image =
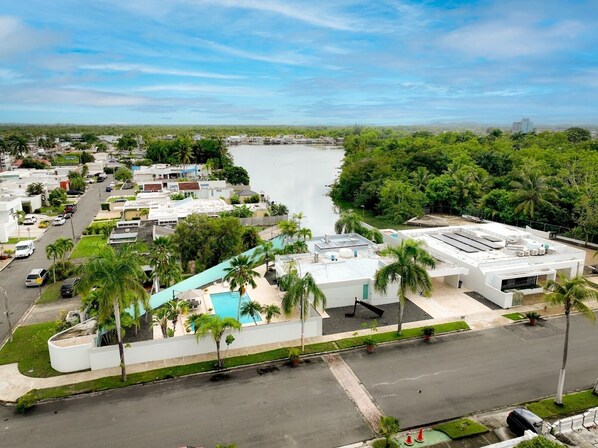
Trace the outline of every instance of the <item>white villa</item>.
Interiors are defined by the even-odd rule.
[[[547,280],[555,279],[558,272],[569,278],[579,275],[583,272],[585,251],[548,239],[549,234],[529,228],[525,230],[496,223],[478,224],[437,228],[395,231],[389,230],[383,232],[385,243],[396,244],[405,239],[413,239],[423,241],[426,250],[440,262],[435,269],[430,271],[431,277],[444,277],[444,282],[456,288],[463,286],[477,292],[489,300],[503,308],[508,308],[520,304],[524,295],[542,292],[542,283]]]
[[[133,176],[133,181],[136,183],[150,182],[150,181],[175,179],[183,177],[194,177],[207,176],[209,174],[204,165],[189,164],[185,165],[156,164],[149,166],[132,166]]]

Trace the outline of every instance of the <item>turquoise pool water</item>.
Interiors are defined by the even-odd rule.
[[[212,302],[212,305],[216,314],[222,317],[230,317],[237,318],[237,313],[239,293],[238,291],[232,292],[228,291],[226,292],[210,294],[210,298]],[[240,321],[242,324],[247,323],[254,323],[253,319],[248,315],[246,316],[241,316]],[[251,300],[247,293],[245,293],[241,300],[242,304]],[[255,321],[259,322],[262,320],[260,315],[257,313]]]

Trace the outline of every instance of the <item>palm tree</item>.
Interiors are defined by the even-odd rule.
[[[173,334],[176,330],[176,326],[180,315],[186,315],[190,308],[190,305],[188,301],[184,300],[170,300],[166,305],[168,312],[168,319],[172,321],[173,327]]]
[[[297,236],[303,240],[304,241],[307,239],[311,239],[313,235],[311,229],[307,228],[300,228],[297,233]]]
[[[229,282],[231,292],[237,287],[239,294],[237,316],[237,321],[240,320],[240,313],[242,297],[245,295],[247,284],[254,288],[257,286],[254,278],[260,276],[259,273],[252,269],[254,261],[251,257],[242,254],[230,260],[230,267],[224,269],[227,273],[224,278],[224,280]]]
[[[142,284],[146,277],[142,267],[141,258],[133,245],[124,245],[116,252],[111,246],[104,247],[82,267],[82,275],[79,285],[80,291],[85,292],[95,287],[98,301],[98,315],[101,321],[113,316],[114,317],[120,357],[121,375],[122,381],[126,381],[126,370],[121,325],[121,311],[131,306],[136,310],[145,302],[147,294]]]
[[[274,257],[277,251],[274,249],[273,244],[270,240],[255,248],[254,255],[256,257],[256,261],[258,264],[265,263],[266,265],[266,273],[269,268],[269,262],[274,259]]]
[[[263,306],[261,312],[265,314],[265,316],[267,324],[271,324],[270,323],[273,317],[278,316],[281,314],[281,309],[277,305],[271,304]]]
[[[293,221],[280,221],[278,224],[278,228],[280,229],[280,233],[286,243],[296,236],[298,229],[297,222]]]
[[[159,292],[161,283],[168,287],[171,283],[180,281],[182,278],[182,270],[178,262],[175,257],[175,253],[174,244],[170,238],[166,237],[158,237],[153,240],[149,255],[149,261],[150,265],[154,270],[152,274],[153,280],[153,291]]]
[[[7,168],[4,164],[4,155],[10,151],[9,144],[6,140],[2,139],[0,139],[0,171],[2,171],[6,169]]]
[[[55,242],[47,245],[45,251],[48,259],[52,258],[53,262],[54,269],[52,269],[53,275],[53,281],[55,284],[56,280],[55,271],[56,271],[56,267],[54,266],[58,257],[61,256],[61,253],[59,245]]]
[[[362,228],[361,220],[358,214],[354,210],[350,209],[345,211],[341,211],[339,219],[335,223],[334,227],[337,234],[352,233],[359,233]]]
[[[381,255],[391,257],[393,261],[376,271],[374,288],[381,293],[385,294],[390,283],[400,282],[398,290],[399,305],[398,316],[398,326],[397,331],[400,335],[402,328],[402,321],[407,288],[413,292],[419,289],[427,297],[430,295],[432,287],[431,279],[426,269],[435,267],[435,259],[427,252],[422,247],[422,241],[408,240],[404,240],[397,246],[388,247],[381,252]]]
[[[217,359],[217,369],[222,369],[224,366],[220,354],[220,347],[221,339],[225,331],[230,329],[241,330],[241,325],[238,320],[230,317],[222,317],[215,314],[194,314],[189,317],[187,321],[188,330],[193,329],[195,333],[197,340],[204,337],[210,332],[216,345]]]
[[[61,258],[63,263],[65,262],[67,253],[73,249],[74,248],[74,244],[73,240],[69,238],[64,238],[63,237],[56,239],[56,240],[54,244],[57,246],[59,252],[58,252]]]
[[[433,177],[430,173],[426,167],[419,166],[415,171],[411,173],[410,177],[413,179],[413,183],[416,188],[420,191],[424,191],[428,183]]]
[[[28,153],[30,149],[29,147],[27,138],[24,136],[19,134],[15,134],[10,136],[7,138],[9,153],[16,157],[20,157],[24,154]]]
[[[253,320],[256,326],[257,325],[256,314],[259,314],[262,310],[262,306],[259,302],[250,300],[245,302],[241,306],[240,312],[241,316],[249,315]]]
[[[159,325],[164,339],[168,337],[168,331],[169,309],[165,306],[161,306],[153,312],[152,319],[154,324]]]
[[[568,352],[568,348],[570,325],[570,314],[572,310],[577,311],[590,320],[595,321],[596,317],[592,309],[587,306],[584,301],[598,298],[598,291],[589,288],[588,281],[582,277],[576,277],[569,279],[560,274],[558,280],[550,280],[546,282],[545,291],[550,292],[545,299],[551,304],[563,306],[566,320],[566,325],[565,338],[563,352],[562,365],[560,370],[555,401],[556,405],[563,405],[562,401],[566,367]]]
[[[393,417],[389,416],[381,416],[379,423],[380,430],[380,434],[385,437],[385,447],[390,447],[390,441],[392,436],[398,432],[400,428],[399,424],[399,420]]]
[[[305,217],[306,216],[302,213],[304,212],[299,212],[295,214],[293,214],[292,219],[297,222],[298,228],[299,229],[301,229],[301,222]]]
[[[282,306],[285,314],[289,315],[295,307],[299,306],[301,317],[301,350],[304,351],[304,331],[305,317],[309,310],[310,303],[309,298],[313,297],[312,303],[314,307],[326,307],[326,296],[318,286],[310,273],[306,274],[301,278],[294,269],[288,275],[286,290],[282,300]]]
[[[544,177],[536,171],[532,171],[521,176],[521,180],[511,182],[511,187],[516,190],[513,196],[513,200],[518,204],[515,208],[515,212],[522,212],[530,218],[533,218],[537,206],[544,205],[549,205],[554,197],[554,189],[547,184]]]
[[[179,162],[183,165],[183,170],[185,167],[194,157],[194,153],[191,141],[187,138],[183,138],[178,141],[178,145],[177,158]]]

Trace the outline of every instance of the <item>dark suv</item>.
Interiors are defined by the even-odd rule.
[[[75,296],[75,287],[79,280],[79,278],[75,277],[73,278],[69,278],[65,280],[64,281],[62,285],[60,290],[62,298],[63,297],[73,297],[74,294]]]
[[[526,430],[529,430],[540,435],[542,432],[543,420],[538,416],[529,410],[521,408],[516,408],[507,416],[507,423],[511,431],[518,436],[522,436]]]

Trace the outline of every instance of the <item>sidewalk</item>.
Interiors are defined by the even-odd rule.
[[[14,402],[21,396],[33,389],[40,389],[79,383],[104,377],[120,375],[120,368],[115,368],[80,372],[48,378],[35,378],[26,376],[20,373],[17,364],[0,365],[0,401],[9,402]],[[502,317],[508,310],[499,309],[463,316],[465,321],[473,331],[514,324],[512,320]],[[127,373],[134,373],[181,365],[203,362],[215,359],[215,353],[206,354],[137,364],[127,365]],[[239,356],[299,345],[300,339],[283,343],[270,344],[240,349],[232,349],[227,352],[229,357]],[[347,332],[310,338],[306,338],[306,344],[313,344],[323,342],[328,342],[353,337],[355,332]],[[432,325],[456,321],[454,315],[446,317],[402,324],[404,329],[415,328],[427,325]],[[518,308],[516,312],[537,311],[544,308],[540,305],[532,305]],[[396,330],[396,325],[379,327],[378,332],[388,332]],[[369,334],[369,330],[361,330],[357,333],[364,335]],[[593,309],[598,309],[598,303],[590,303]]]

